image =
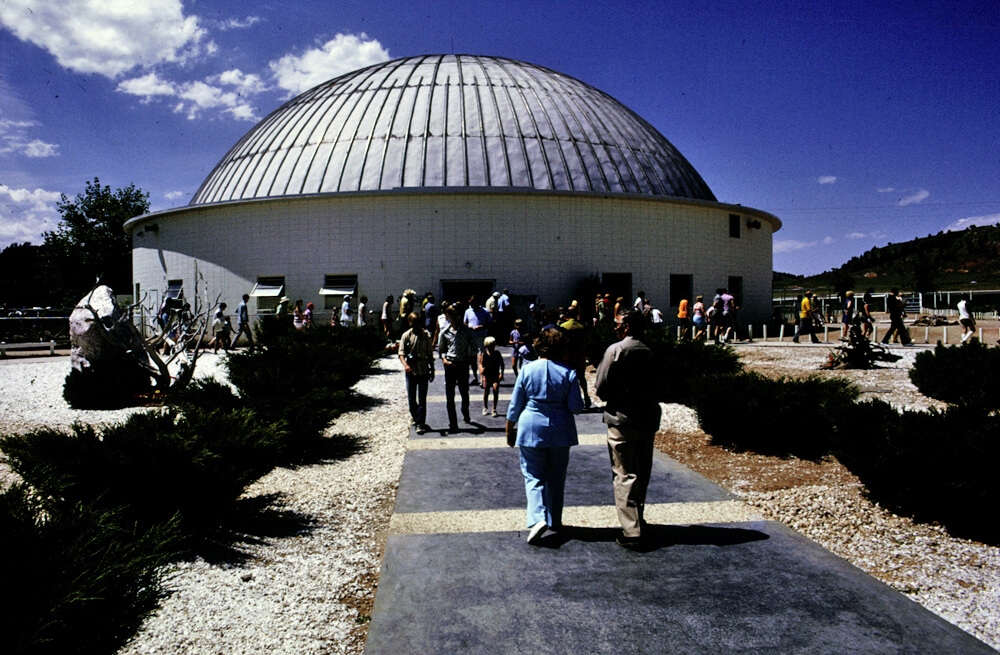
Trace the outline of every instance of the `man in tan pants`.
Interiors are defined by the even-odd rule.
[[[608,426],[608,445],[613,473],[613,483],[617,512],[623,531],[616,541],[620,546],[632,549],[641,548],[645,526],[643,513],[647,489],[651,473],[654,437],[660,422],[659,402],[662,374],[657,365],[654,353],[640,341],[645,325],[645,317],[632,310],[626,310],[616,318],[616,331],[619,341],[607,349],[597,370],[596,393],[605,402],[604,421]]]

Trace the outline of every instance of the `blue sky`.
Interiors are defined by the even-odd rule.
[[[134,183],[148,192],[154,210],[185,204],[217,162],[253,124],[298,92],[350,70],[388,59],[422,54],[461,53],[503,56],[538,64],[571,75],[610,94],[652,123],[693,163],[719,199],[775,213],[785,223],[774,239],[774,269],[799,274],[819,273],[873,247],[964,226],[1000,223],[1000,2],[543,2],[279,2],[192,0],[0,0],[0,249],[12,242],[36,241],[57,223],[59,194],[75,197],[94,176],[114,188]]]

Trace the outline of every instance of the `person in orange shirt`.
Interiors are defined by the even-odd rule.
[[[690,339],[691,323],[688,307],[689,307],[689,300],[685,298],[680,300],[679,309],[677,316],[681,327],[681,332],[680,339],[685,340]]]

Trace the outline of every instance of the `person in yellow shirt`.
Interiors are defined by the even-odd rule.
[[[813,303],[811,291],[806,291],[801,304],[799,325],[793,337],[793,342],[798,343],[800,335],[807,332],[810,336],[812,343],[819,343],[814,330],[815,305]]]

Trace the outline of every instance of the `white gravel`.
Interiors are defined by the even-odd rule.
[[[361,393],[385,401],[374,409],[344,415],[332,424],[327,435],[352,435],[362,440],[363,451],[345,459],[291,469],[278,467],[248,489],[246,496],[280,493],[285,497],[279,508],[313,517],[311,530],[305,535],[273,539],[243,549],[252,559],[240,566],[217,566],[200,560],[178,565],[171,585],[175,590],[123,654],[277,653],[300,654],[323,653],[361,653],[381,559],[381,551],[394,500],[409,431],[409,418],[399,375],[376,375],[362,380],[355,388]],[[401,366],[396,358],[380,360],[383,370],[395,372]]]
[[[311,517],[310,529],[306,534],[242,546],[249,561],[240,565],[218,565],[199,560],[179,564],[172,569],[169,585],[173,591],[122,654],[138,654],[361,653],[381,560],[381,551],[394,500],[410,426],[400,375],[384,374],[364,378],[355,389],[384,403],[366,411],[346,414],[332,424],[327,435],[349,434],[361,440],[362,451],[346,459],[290,469],[277,468],[247,490],[246,497],[279,493],[284,497],[278,507]],[[26,432],[38,426],[69,427],[75,420],[104,424],[120,421],[136,409],[107,412],[82,412],[70,409],[61,396],[62,382],[69,368],[68,359],[51,362],[0,366],[0,420],[6,432]],[[218,359],[209,354],[198,363],[200,375],[221,375]],[[401,369],[397,358],[385,358],[378,363],[387,374]]]
[[[370,410],[345,415],[332,425],[328,434],[352,434],[362,439],[363,451],[343,460],[292,469],[276,469],[253,485],[246,495],[283,494],[282,508],[312,517],[311,532],[245,546],[246,564],[225,566],[199,560],[175,566],[169,583],[174,592],[120,655],[228,653],[362,653],[383,547],[408,436],[408,416],[396,359],[388,357],[379,363],[386,373],[364,379],[356,389],[384,403]],[[941,527],[914,524],[862,499],[860,488],[803,487],[768,493],[743,492],[746,500],[775,520],[781,520],[992,645],[1000,648],[1000,549],[953,538]],[[60,395],[69,360],[0,366],[0,425],[8,433],[22,433],[39,426],[66,427],[78,420],[102,425],[120,420],[134,410],[83,412],[70,409]],[[868,395],[886,398],[898,407],[917,409],[936,405],[916,393],[905,374],[914,355],[908,352],[905,359],[884,373],[856,376]],[[824,350],[769,348],[754,356],[764,368],[770,360],[810,374],[826,354]],[[664,420],[676,431],[698,431],[696,419],[687,407],[665,406]],[[208,355],[198,363],[201,374],[222,377],[218,358]]]

